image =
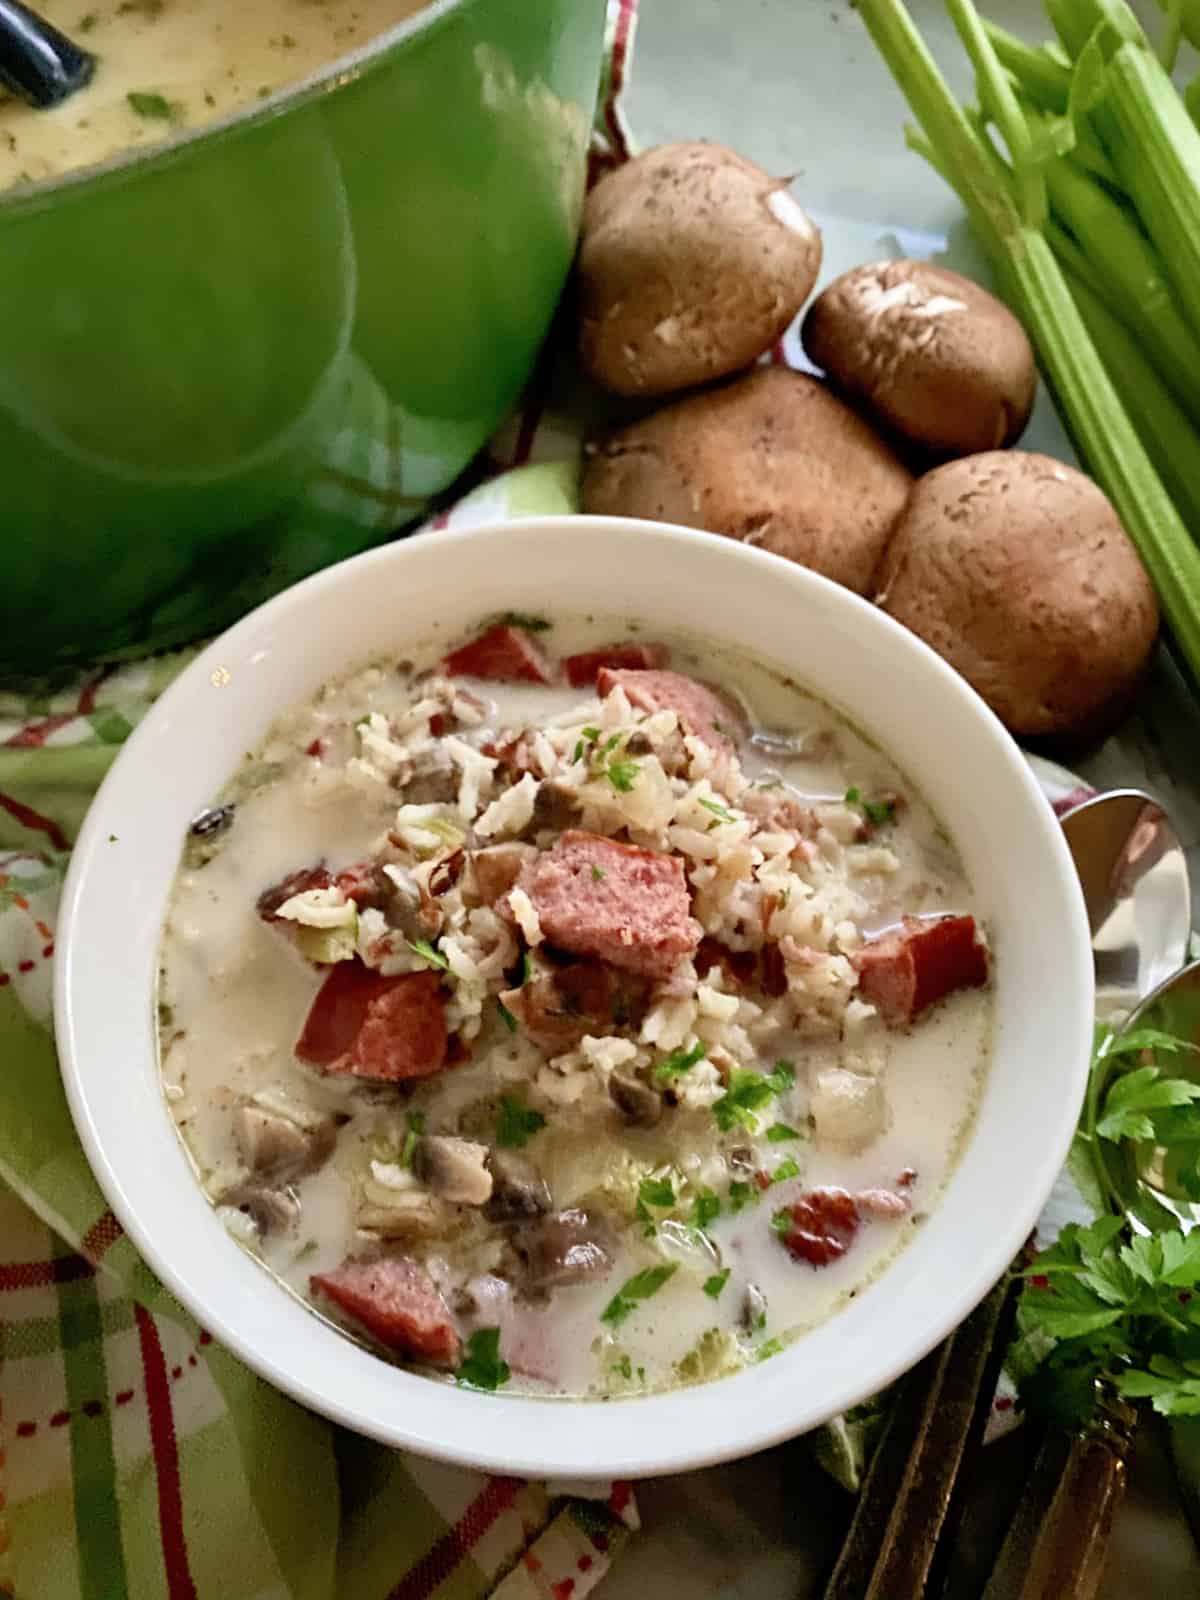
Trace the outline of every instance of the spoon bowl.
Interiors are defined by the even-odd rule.
[[[1192,919],[1191,889],[1184,847],[1168,814],[1152,796],[1133,788],[1104,793],[1071,809],[1060,819],[1084,892],[1095,960],[1097,1013],[1101,1020],[1131,1011],[1181,969],[1187,958]]]

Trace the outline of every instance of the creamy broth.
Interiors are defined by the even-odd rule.
[[[0,188],[45,179],[103,161],[126,149],[155,144],[182,130],[198,128],[304,78],[425,7],[429,0],[246,0],[97,0],[41,0],[40,12],[99,58],[93,81],[57,108],[38,111],[0,93]]]
[[[305,960],[284,926],[255,912],[259,895],[317,861],[336,872],[373,854],[397,823],[398,788],[372,773],[361,719],[378,712],[395,732],[446,644],[414,652],[417,668],[386,661],[333,686],[280,721],[221,798],[236,807],[225,830],[189,843],[166,921],[160,995],[160,1053],[168,1104],[203,1183],[230,1229],[284,1285],[355,1335],[362,1330],[309,1285],[350,1257],[414,1257],[432,1276],[465,1345],[479,1329],[499,1328],[499,1353],[512,1370],[504,1392],[613,1397],[713,1378],[769,1355],[829,1316],[892,1260],[940,1197],[970,1125],[990,1051],[991,989],[954,992],[904,1027],[888,1027],[860,996],[844,991],[848,952],[907,917],[973,913],[973,895],[951,843],[899,767],[828,708],[761,663],[677,635],[667,638],[671,667],[735,694],[757,732],[739,753],[750,786],[738,807],[701,799],[715,835],[763,794],[802,801],[817,863],[804,869],[856,912],[816,958],[785,942],[788,994],[772,1001],[714,968],[694,992],[723,1016],[740,994],[733,1022],[695,1013],[681,1038],[644,1043],[651,1021],[613,1030],[638,1043],[642,1082],[669,1097],[654,1125],[641,1126],[615,1105],[612,1062],[546,1050],[489,995],[478,1016],[456,998],[448,1004],[466,1059],[425,1078],[390,1084],[325,1073],[299,1061],[293,1049],[330,969]],[[426,1135],[459,1137],[495,1150],[504,1095],[543,1122],[518,1149],[550,1187],[554,1214],[579,1209],[603,1217],[607,1268],[592,1278],[530,1292],[510,1243],[525,1224],[487,1224],[468,1204],[431,1231],[387,1222],[391,1180],[406,1205],[413,1199],[411,1113],[421,1113]],[[234,1131],[237,1107],[264,1090],[341,1119],[330,1159],[289,1185],[291,1212],[261,1233],[238,1200],[247,1160]],[[476,747],[509,731],[543,728],[572,714],[609,734],[614,702],[588,689],[455,679],[483,704],[479,723],[455,735]],[[792,1249],[776,1218],[828,1190],[856,1196],[858,1226],[841,1255],[820,1265]],[[614,619],[560,619],[538,640],[555,658],[637,636]],[[854,1136],[813,1098],[839,1071],[870,1087],[871,1125]],[[792,1064],[763,1103],[727,1128],[714,1108],[743,1068],[776,1074],[779,1061]],[[666,1267],[665,1281],[612,1313],[619,1289]],[[704,910],[703,860],[688,857],[694,912]],[[707,1039],[706,1056],[664,1078],[659,1070]],[[652,1015],[671,1015],[670,983],[653,990]],[[682,792],[707,758],[700,750],[674,784]],[[755,947],[731,919],[725,937]],[[554,837],[524,830],[545,852]],[[746,1020],[751,990],[762,1014]],[[448,858],[453,835],[432,853]],[[815,960],[810,988],[802,961]]]

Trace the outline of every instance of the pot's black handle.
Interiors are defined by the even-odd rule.
[[[46,20],[17,0],[0,0],[0,82],[16,96],[37,109],[47,109],[58,104],[91,80],[96,58],[76,44]]]

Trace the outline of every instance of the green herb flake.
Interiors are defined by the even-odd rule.
[[[798,1140],[804,1137],[799,1131],[783,1123],[775,1123],[768,1129],[766,1137],[770,1143],[778,1143]]]
[[[755,1358],[756,1362],[761,1362],[771,1358],[781,1353],[784,1347],[780,1339],[773,1338],[764,1342],[756,1351]]]
[[[413,1158],[419,1138],[424,1134],[426,1127],[426,1118],[424,1113],[416,1109],[407,1114],[407,1129],[399,1158],[399,1165],[404,1168],[411,1168]]]
[[[677,1270],[677,1262],[644,1269],[628,1280],[607,1305],[601,1315],[601,1321],[611,1326],[619,1326],[633,1313],[639,1303],[655,1295]]]
[[[704,797],[699,797],[698,804],[708,811],[721,822],[728,823],[733,823],[738,820],[737,815],[717,802]]]
[[[771,1074],[763,1074],[749,1069],[735,1068],[731,1073],[726,1093],[713,1104],[712,1110],[719,1128],[726,1132],[739,1125],[754,1134],[758,1129],[758,1113],[776,1096],[791,1088],[795,1079],[794,1069],[788,1062],[779,1062]]]
[[[145,119],[151,120],[174,121],[176,117],[176,110],[164,96],[158,93],[139,91],[131,91],[126,96],[127,102],[134,113]]]
[[[598,740],[601,736],[602,730],[598,727],[589,725],[582,728],[581,732],[584,739],[592,743]]]
[[[598,882],[603,881],[608,875],[604,870],[593,864],[591,868],[591,876],[593,881]]]
[[[790,1233],[795,1225],[795,1221],[791,1209],[785,1207],[774,1212],[771,1218],[771,1226],[773,1230],[782,1235]]]
[[[628,1354],[624,1354],[614,1365],[614,1370],[623,1378],[627,1381],[632,1381],[633,1376],[633,1372],[631,1360]]]
[[[82,34],[86,34],[92,31],[95,27],[98,21],[98,15],[94,12],[90,12],[83,15],[76,24],[76,31]]]
[[[542,617],[513,611],[505,612],[501,620],[503,625],[534,633],[548,632],[553,626],[551,622]]]
[[[505,1148],[521,1148],[539,1131],[546,1126],[546,1118],[538,1111],[529,1109],[518,1096],[506,1095],[502,1097],[497,1118],[496,1133],[497,1144]]]
[[[671,1208],[675,1203],[676,1197],[673,1185],[669,1177],[661,1178],[646,1178],[641,1181],[638,1193],[639,1203],[647,1207],[651,1206],[661,1209]]]
[[[710,1277],[703,1283],[703,1292],[715,1300],[719,1297],[727,1283],[731,1274],[731,1269],[727,1268],[720,1272]]]
[[[856,787],[851,787],[846,790],[843,798],[846,805],[851,806],[856,806],[860,804],[861,800],[861,791]]]
[[[582,739],[576,742],[572,757],[572,762],[577,763],[581,760],[584,750],[584,743]]]
[[[797,1161],[793,1157],[788,1157],[777,1167],[771,1176],[772,1185],[800,1176],[801,1169]]]
[[[729,1198],[731,1213],[736,1214],[740,1212],[748,1205],[758,1203],[759,1193],[752,1184],[744,1181],[736,1180],[729,1185]]]
[[[630,793],[642,768],[638,762],[628,759],[610,761],[604,774],[618,793]]]
[[[499,1352],[500,1331],[498,1327],[485,1327],[474,1332],[468,1341],[466,1357],[458,1369],[457,1381],[464,1386],[493,1392],[508,1382],[511,1375],[510,1367],[501,1359]]]
[[[433,946],[427,939],[406,940],[407,947],[429,965],[448,973],[450,969],[447,961]]]
[[[693,1225],[700,1230],[707,1229],[721,1213],[721,1202],[715,1191],[709,1188],[699,1190],[694,1203],[692,1218]]]
[[[866,817],[874,826],[879,827],[890,824],[895,820],[896,808],[895,803],[891,800],[876,802],[867,800],[863,804],[863,810]]]
[[[505,1006],[503,1002],[497,999],[497,1009],[506,1029],[511,1033],[516,1033],[518,1029],[517,1019],[509,1009]]]
[[[673,1052],[653,1068],[652,1076],[656,1082],[664,1082],[686,1072],[705,1057],[706,1045],[700,1042],[690,1048]]]

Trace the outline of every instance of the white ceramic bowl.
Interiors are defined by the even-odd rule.
[[[68,874],[57,961],[56,1030],[72,1113],[92,1165],[115,1213],[151,1267],[208,1330],[257,1372],[310,1407],[358,1431],[435,1457],[524,1476],[637,1476],[681,1470],[748,1453],[812,1427],[868,1396],[916,1362],[978,1303],[1026,1240],[1065,1157],[1085,1082],[1092,1020],[1092,963],[1082,898],[1059,828],[1014,743],[967,685],[925,646],[870,605],[811,573],[732,541],[650,524],[577,517],[422,536],[357,558],[309,579],[257,610],[202,653],[154,707],[118,759],[89,812]],[[655,627],[685,626],[774,660],[873,734],[918,785],[957,841],[994,944],[997,1020],[994,1059],[975,1128],[946,1196],[895,1263],[838,1315],[771,1361],[710,1385],[607,1404],[492,1396],[430,1381],[390,1367],[339,1335],[277,1286],[226,1234],[196,1183],[161,1094],[151,1009],[163,913],[188,820],[213,797],[278,712],[373,652],[396,651],[439,620],[451,632],[508,607],[636,615]]]

